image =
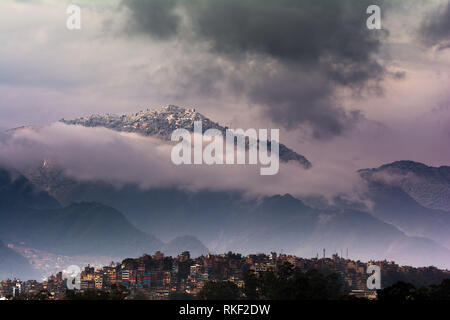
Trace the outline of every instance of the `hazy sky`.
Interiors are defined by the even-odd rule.
[[[347,0],[334,1],[292,0],[199,0],[49,1],[29,0],[15,1],[1,0],[0,37],[2,41],[0,60],[0,127],[8,128],[31,124],[46,125],[63,118],[69,119],[94,113],[126,113],[169,104],[195,108],[200,112],[218,122],[233,127],[281,128],[281,141],[319,165],[338,167],[353,170],[402,159],[421,161],[431,165],[450,165],[450,24],[450,1],[385,1]],[[379,4],[382,10],[382,30],[367,30],[365,9],[371,4]],[[66,8],[70,2],[81,6],[82,30],[66,29]]]

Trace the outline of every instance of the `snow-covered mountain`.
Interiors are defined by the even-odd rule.
[[[61,119],[61,122],[71,125],[81,125],[87,127],[103,127],[118,131],[139,133],[143,135],[156,137],[165,140],[169,140],[173,131],[177,129],[182,128],[192,132],[194,131],[194,121],[201,121],[203,130],[214,129],[224,132],[227,128],[211,120],[195,110],[191,108],[187,109],[172,105],[168,105],[157,109],[149,109],[132,114],[122,115],[109,114],[99,115],[92,115],[72,120]],[[299,154],[280,143],[279,148],[280,159],[282,162],[295,161],[300,164],[306,169],[310,168],[311,164],[304,156]]]
[[[135,228],[161,239],[160,246],[171,252],[185,249],[183,245],[187,244],[206,253],[206,247],[215,252],[237,251],[245,253],[255,251],[263,252],[278,251],[292,252],[302,256],[313,256],[325,247],[333,253],[348,247],[353,256],[363,260],[372,259],[396,259],[400,264],[448,266],[450,257],[450,216],[446,204],[448,200],[448,167],[435,168],[409,161],[402,161],[386,165],[376,169],[365,169],[358,172],[368,182],[367,197],[373,206],[368,207],[336,203],[328,206],[316,206],[287,195],[274,195],[261,198],[244,196],[238,191],[216,191],[212,190],[190,191],[181,188],[158,186],[146,190],[135,184],[129,183],[118,187],[101,179],[87,181],[68,175],[64,167],[56,167],[50,158],[43,161],[41,166],[20,172],[39,190],[46,192],[64,207],[56,210],[66,216],[80,215],[84,217],[91,211],[90,207],[71,206],[72,203],[89,203],[103,211],[96,214],[101,218],[105,216],[102,212],[113,214],[115,208]],[[114,115],[94,116],[73,120],[62,120],[65,124],[92,127],[102,127],[117,131],[138,133],[147,136],[158,137],[167,142],[173,130],[183,128],[193,131],[194,121],[202,121],[204,130],[211,128],[222,130],[227,129],[192,110],[169,106],[156,110],[148,110],[129,115],[118,116]],[[28,205],[33,204],[33,210],[25,210],[18,216],[9,214],[11,205],[3,214],[9,223],[16,217],[37,217],[34,207],[47,202],[25,197],[29,193],[19,193],[14,197],[5,193],[4,200],[18,199]],[[45,220],[52,230],[61,231],[60,227],[50,218]],[[9,237],[17,233],[13,227],[14,234],[8,233],[8,229],[0,230],[0,235]],[[192,238],[179,238],[184,234],[195,235],[204,245]],[[69,224],[73,231],[88,223]],[[32,238],[34,244],[46,233],[39,231],[40,238]]]

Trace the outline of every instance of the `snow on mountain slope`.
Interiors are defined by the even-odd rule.
[[[181,127],[193,133],[194,127],[194,121],[202,121],[203,132],[209,129],[216,129],[224,133],[227,128],[222,126],[199,113],[194,109],[187,109],[171,105],[152,110],[149,109],[135,113],[121,116],[113,114],[97,115],[92,115],[72,120],[61,119],[61,122],[71,125],[79,125],[87,127],[104,127],[118,131],[138,133],[144,135],[157,137],[164,140],[169,140],[173,131]],[[295,161],[302,165],[306,169],[311,168],[311,163],[303,156],[299,154],[280,143],[279,148],[280,159],[282,162]]]

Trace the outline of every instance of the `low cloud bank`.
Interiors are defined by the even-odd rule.
[[[208,190],[218,191],[237,190],[249,195],[268,195],[289,193],[296,196],[321,195],[331,199],[335,196],[344,193],[354,194],[356,190],[361,190],[363,183],[355,172],[349,171],[332,162],[318,162],[312,169],[304,170],[296,163],[280,164],[279,174],[272,176],[261,176],[259,173],[260,165],[174,165],[171,160],[172,146],[157,139],[130,133],[121,133],[103,128],[89,128],[56,123],[49,126],[38,128],[27,128],[16,130],[3,138],[0,147],[0,164],[22,171],[39,167],[45,159],[56,167],[64,169],[68,176],[85,181],[101,180],[118,186],[131,183],[136,184],[145,189],[160,187],[175,187],[189,191]]]

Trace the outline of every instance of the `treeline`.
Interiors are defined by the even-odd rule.
[[[207,281],[204,286],[197,296],[197,299],[204,300],[236,300],[241,299],[258,300],[354,300],[364,298],[357,298],[350,294],[339,275],[335,273],[324,274],[316,270],[309,270],[305,272],[289,264],[285,264],[276,271],[268,271],[258,274],[250,271],[245,275],[243,288],[239,288],[235,283],[227,281]],[[409,282],[399,281],[392,285],[377,291],[377,296],[379,301],[422,300],[450,300],[450,279],[444,279],[440,284],[436,284],[425,286],[415,286]],[[169,298],[176,299],[186,299],[186,295],[173,295]]]
[[[412,284],[416,287],[429,286],[433,284],[438,284],[449,277],[449,273],[434,267],[424,267],[420,268],[408,267],[402,267],[403,270],[396,269],[392,270],[382,270],[382,282],[384,287],[390,286],[400,281]]]
[[[323,274],[316,270],[310,270],[305,272],[286,263],[275,271],[267,271],[257,274],[251,271],[247,272],[244,278],[244,286],[241,290],[235,283],[227,281],[221,281],[217,282],[207,281],[197,296],[199,300],[224,300],[237,299],[260,300],[266,299],[269,300],[336,300],[342,297],[343,293],[342,281],[337,273]]]
[[[378,290],[377,294],[380,301],[396,301],[419,300],[450,300],[450,279],[444,279],[440,284],[434,285],[415,287],[413,284],[402,281],[399,281],[392,285],[381,290]]]
[[[71,290],[67,290],[66,293],[65,300],[125,300],[130,293],[124,286],[118,285],[113,284],[109,290],[100,290],[94,289],[83,291],[83,292]]]

